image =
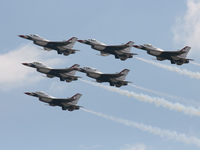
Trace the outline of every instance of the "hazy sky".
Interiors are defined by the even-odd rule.
[[[192,149],[196,150],[200,148],[200,133],[199,129],[200,105],[199,94],[200,70],[200,0],[167,1],[155,0],[138,0],[134,1],[128,0],[95,0],[60,0],[56,1],[32,0],[26,1],[22,0],[10,1],[2,1],[0,7],[0,20],[1,24],[0,33],[1,42],[0,61],[0,91],[1,95],[0,106],[0,149],[7,150],[36,150],[53,149],[94,150],[167,150],[171,149],[182,150]],[[196,61],[181,66],[173,65],[168,61],[158,61],[144,51],[132,47],[131,52],[139,54],[133,58],[123,61],[117,60],[111,55],[106,57],[98,56],[99,52],[86,45],[76,42],[73,48],[81,50],[75,54],[67,56],[59,55],[54,51],[47,52],[40,50],[42,48],[35,45],[30,41],[17,37],[22,34],[37,34],[49,40],[56,41],[68,40],[72,37],[83,39],[93,38],[108,45],[117,45],[133,41],[137,44],[149,43],[164,50],[174,50],[181,49],[187,45],[193,47],[187,56]],[[29,67],[24,66],[20,63],[28,63],[37,61],[54,68],[62,68],[69,67],[76,63],[83,67],[88,66],[93,67],[104,73],[116,73],[126,68],[131,70],[126,78],[131,84],[118,88],[111,88],[108,83],[98,84],[84,74],[79,72],[75,73],[82,79],[70,83],[62,82],[57,78],[44,78],[42,74]],[[77,93],[83,94],[78,104],[85,107],[81,110],[76,110],[72,112],[64,111],[59,107],[53,107],[47,106],[36,98],[25,95],[24,92],[34,92],[43,91],[47,94],[60,98],[70,97]]]

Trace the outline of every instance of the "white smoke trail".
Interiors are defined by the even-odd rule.
[[[133,97],[139,100],[144,102],[153,103],[157,106],[161,106],[167,108],[181,112],[188,115],[200,116],[200,109],[197,109],[191,106],[189,107],[183,105],[179,103],[173,103],[166,100],[162,98],[152,97],[151,97],[147,95],[134,93],[135,92],[130,92],[126,90],[121,90],[121,89],[108,86],[107,86],[97,83],[84,80],[80,80],[86,83],[92,84],[92,85],[100,87],[110,91],[118,93],[122,95],[124,95],[128,97]]]
[[[190,63],[195,65],[200,66],[200,64],[199,63],[191,62]]]
[[[186,144],[193,144],[198,146],[199,148],[200,146],[200,139],[199,139],[195,137],[189,137],[185,134],[179,134],[175,131],[164,130],[156,127],[149,126],[144,124],[131,121],[119,118],[118,118],[111,116],[96,112],[89,110],[84,109],[80,108],[84,111],[87,112],[94,114],[98,116],[100,116],[109,120],[116,121],[114,122],[120,123],[126,125],[126,126],[135,127],[143,131],[146,131],[155,135],[157,135],[163,138],[163,137],[167,137],[167,138],[175,140],[180,141]]]
[[[160,96],[169,98],[173,100],[175,100],[188,104],[196,106],[198,106],[199,108],[200,104],[200,103],[196,102],[192,100],[189,100],[176,96],[164,93],[149,89],[138,86],[131,84],[129,84],[129,85],[138,89],[139,89],[152,93]]]
[[[200,79],[200,74],[199,72],[195,72],[189,71],[185,69],[181,69],[177,67],[166,65],[162,64],[152,61],[137,57],[134,58],[141,60],[150,64],[152,64],[159,67],[166,69],[170,71],[177,72],[177,73],[191,77],[191,78]]]
[[[139,89],[155,94],[161,96],[163,96],[174,99],[181,99],[179,98],[178,97],[167,94],[153,90],[145,88],[131,84],[129,84],[129,85],[138,89]]]

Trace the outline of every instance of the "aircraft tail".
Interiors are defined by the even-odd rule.
[[[72,105],[76,105],[78,101],[82,95],[83,94],[78,93],[76,94],[69,99],[75,99],[73,101],[68,103],[68,104]]]
[[[130,70],[126,69],[122,70],[119,74],[121,74],[123,75],[115,79],[121,80],[125,80],[126,77]]]
[[[64,47],[71,49],[72,49],[74,45],[78,38],[74,37],[73,37],[69,39],[68,42],[72,42]]]
[[[125,44],[125,45],[129,46],[123,50],[121,51],[128,53],[129,53],[134,44],[134,42],[130,41],[129,42]]]
[[[178,57],[185,58],[186,58],[187,55],[191,48],[192,47],[186,46],[184,48],[179,51],[181,52],[185,52],[179,55],[178,56]]]
[[[67,73],[66,74],[70,76],[74,76],[76,72],[79,68],[80,65],[76,64],[75,64],[69,68],[73,70]]]

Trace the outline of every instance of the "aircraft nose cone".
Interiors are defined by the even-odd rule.
[[[25,94],[30,95],[32,94],[29,92],[25,92]]]
[[[83,43],[85,42],[82,40],[77,40],[78,42]]]
[[[133,45],[133,47],[138,48],[140,47],[137,45]]]
[[[28,66],[28,63],[21,63],[24,65]]]
[[[19,37],[24,38],[26,37],[23,35],[18,35]]]
[[[77,70],[78,72],[79,68],[73,68],[73,70]]]

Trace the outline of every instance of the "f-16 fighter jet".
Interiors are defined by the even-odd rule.
[[[67,110],[69,111],[78,110],[81,106],[76,105],[78,101],[82,95],[78,93],[70,98],[65,99],[63,98],[56,98],[52,96],[48,95],[43,92],[39,91],[35,92],[25,92],[25,94],[36,97],[38,97],[40,101],[47,103],[51,106],[58,106],[62,107],[62,110]]]
[[[125,78],[130,70],[126,69],[125,69],[119,73],[113,74],[103,74],[103,73],[99,71],[94,68],[88,67],[82,67],[84,68],[79,68],[79,71],[85,73],[86,73],[87,76],[92,78],[96,79],[96,81],[100,83],[105,82],[109,82],[110,84],[110,86],[114,86],[119,87],[124,86],[129,84],[127,83],[132,83],[128,81],[124,81],[125,79]]]
[[[189,63],[190,60],[194,60],[192,59],[186,59],[186,57],[191,48],[192,47],[186,46],[182,49],[178,51],[163,51],[162,49],[152,46],[154,45],[148,44],[144,44],[142,45],[133,45],[133,47],[144,50],[146,50],[148,54],[155,56],[157,60],[162,61],[167,59],[171,61],[171,64],[174,64],[181,65],[185,63]]]
[[[134,43],[134,42],[131,41],[126,44],[121,45],[117,45],[109,46],[94,39],[89,39],[87,40],[76,40],[79,42],[89,45],[91,45],[91,49],[92,48],[96,50],[100,51],[101,56],[106,56],[111,54],[115,56],[116,59],[119,59],[123,61],[127,59],[128,58],[132,58],[134,54],[135,55],[138,55],[134,53],[130,53],[130,51]]]
[[[80,51],[79,50],[73,49],[73,47],[78,38],[74,37],[73,37],[67,41],[55,42],[50,41],[39,36],[40,35],[33,34],[29,34],[31,35],[19,35],[19,37],[30,40],[32,40],[34,44],[41,46],[47,51],[56,50],[58,54],[62,54],[66,56],[68,56],[70,54],[75,54],[76,51]]]
[[[74,76],[76,71],[79,67],[81,65],[76,64],[70,67],[71,68],[63,69],[53,69],[47,66],[46,66],[39,62],[34,62],[32,63],[22,63],[23,65],[31,67],[36,68],[37,71],[42,73],[47,74],[45,75],[49,78],[58,77],[60,78],[60,81],[64,81],[69,82],[76,80],[78,80],[78,78],[82,78],[78,76]]]

